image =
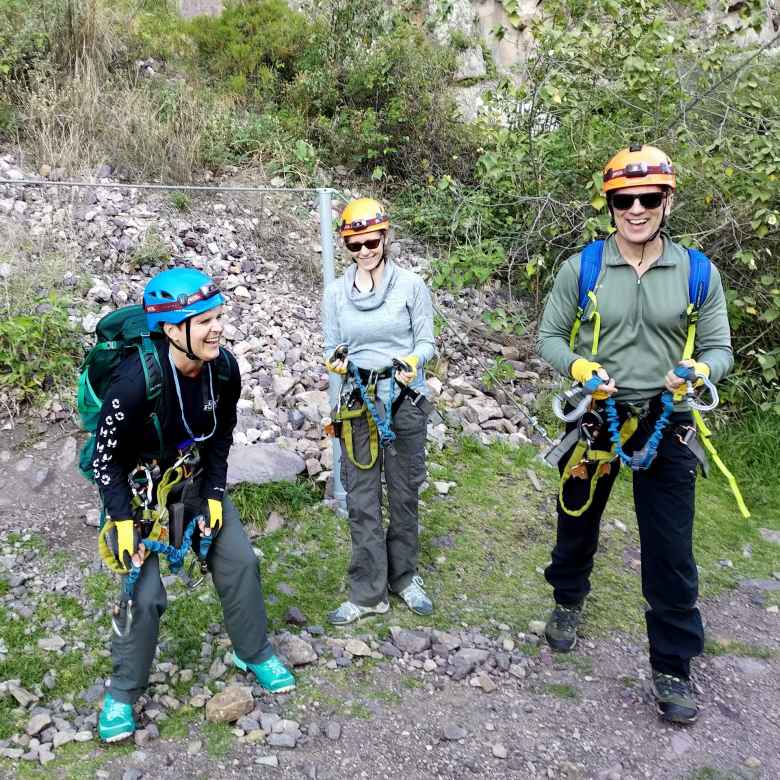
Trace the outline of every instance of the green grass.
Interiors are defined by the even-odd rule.
[[[712,656],[732,655],[752,657],[762,659],[768,659],[777,656],[779,653],[771,648],[737,640],[721,639],[709,639],[705,640],[704,654]]]
[[[204,723],[202,731],[208,755],[217,759],[222,758],[227,755],[230,751],[234,738],[232,734],[230,725],[222,723],[212,723],[208,722]]]
[[[571,685],[563,683],[545,683],[540,686],[540,692],[544,694],[553,696],[564,699],[578,699],[580,694],[577,688]]]

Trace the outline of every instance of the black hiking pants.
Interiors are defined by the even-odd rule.
[[[209,549],[207,564],[222,605],[226,629],[236,654],[245,662],[262,663],[274,653],[267,636],[267,623],[258,561],[242,526],[238,512],[228,497],[223,500],[223,525]],[[158,554],[150,554],[144,563],[134,591],[133,624],[127,637],[112,636],[112,670],[110,692],[115,700],[132,704],[146,689],[157,645],[160,620],[166,608],[167,596],[161,579]],[[196,599],[197,595],[193,593],[182,597]]]
[[[654,670],[687,679],[690,671],[690,659],[702,653],[704,640],[703,624],[696,604],[698,596],[698,573],[693,554],[692,534],[695,504],[695,485],[698,460],[690,448],[677,436],[693,423],[689,412],[673,413],[660,442],[656,457],[649,469],[633,472],[633,494],[640,538],[642,591],[647,604],[645,616],[650,649],[650,663]],[[552,553],[552,561],[545,571],[546,580],[553,586],[556,603],[566,606],[580,605],[590,591],[590,577],[598,544],[600,521],[620,465],[619,460],[612,463],[611,472],[599,479],[592,504],[583,515],[576,517],[567,514],[558,502],[557,538]],[[588,480],[570,478],[564,488],[564,504],[572,509],[582,506],[588,497]],[[625,450],[630,453],[643,444],[655,418],[651,421],[643,420],[636,434],[626,443]],[[605,423],[595,443],[597,448],[609,449],[610,443]],[[561,471],[570,456],[568,452],[561,461]]]
[[[341,478],[345,489],[352,544],[352,554],[349,569],[350,601],[361,606],[373,606],[387,598],[388,587],[395,594],[407,587],[417,572],[418,550],[418,491],[425,478],[425,445],[427,433],[427,414],[407,400],[403,400],[393,418],[392,426],[396,436],[391,449],[380,449],[378,458],[370,469],[359,469],[349,459],[342,438]],[[352,420],[352,435],[355,458],[360,463],[370,463],[369,428],[366,416]],[[382,473],[384,469],[389,509],[389,523],[386,531],[382,519]],[[383,413],[382,401],[377,401],[378,412]]]

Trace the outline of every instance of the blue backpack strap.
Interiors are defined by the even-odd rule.
[[[589,301],[589,295],[595,288],[601,271],[602,257],[604,244],[604,240],[596,240],[586,245],[581,252],[581,260],[579,278],[578,305],[578,316],[582,317],[587,309]]]
[[[711,263],[708,257],[698,250],[689,248],[688,251],[690,263],[688,291],[689,302],[693,307],[692,311],[697,312],[701,307],[706,299],[709,288],[711,273]]]

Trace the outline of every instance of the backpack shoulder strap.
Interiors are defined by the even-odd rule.
[[[708,293],[711,274],[711,263],[708,257],[698,250],[689,248],[688,253],[690,261],[689,280],[688,286],[689,296],[689,304],[693,306],[693,311],[698,311],[703,304],[706,298]]]
[[[215,369],[218,380],[221,383],[229,383],[233,376],[233,362],[226,348],[220,347],[219,356],[215,362]]]
[[[580,265],[578,299],[579,317],[587,310],[591,292],[595,289],[601,270],[604,240],[596,240],[586,245],[581,252],[581,261]]]
[[[601,271],[604,240],[597,240],[585,245],[580,254],[580,266],[578,284],[578,300],[577,311],[570,334],[569,347],[573,350],[581,322],[595,318],[593,342],[590,354],[595,355],[598,350],[598,342],[600,330],[600,318],[597,299],[594,291]],[[591,303],[593,304],[589,315],[587,312]]]
[[[687,309],[688,327],[682,358],[687,359],[692,357],[695,346],[696,325],[698,320],[700,309],[706,299],[709,288],[711,273],[711,262],[708,257],[698,250],[688,248],[689,262],[688,297],[689,301]]]

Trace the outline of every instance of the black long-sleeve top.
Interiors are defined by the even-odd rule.
[[[131,492],[128,481],[129,474],[152,453],[159,454],[159,439],[150,418],[158,403],[165,453],[159,464],[162,472],[174,462],[180,445],[191,439],[184,425],[166,347],[160,349],[160,363],[163,373],[163,388],[161,401],[147,400],[146,383],[140,356],[136,353],[125,359],[117,369],[105,394],[96,436],[93,460],[94,474],[107,515],[116,519],[132,517]],[[229,377],[220,382],[215,360],[205,366],[197,377],[191,378],[176,372],[181,393],[183,413],[195,437],[209,434],[214,427],[209,377],[210,364],[216,419],[216,429],[211,437],[198,444],[202,466],[201,497],[222,500],[226,485],[228,455],[232,442],[241,387],[240,371],[233,355],[223,349],[229,363]]]

